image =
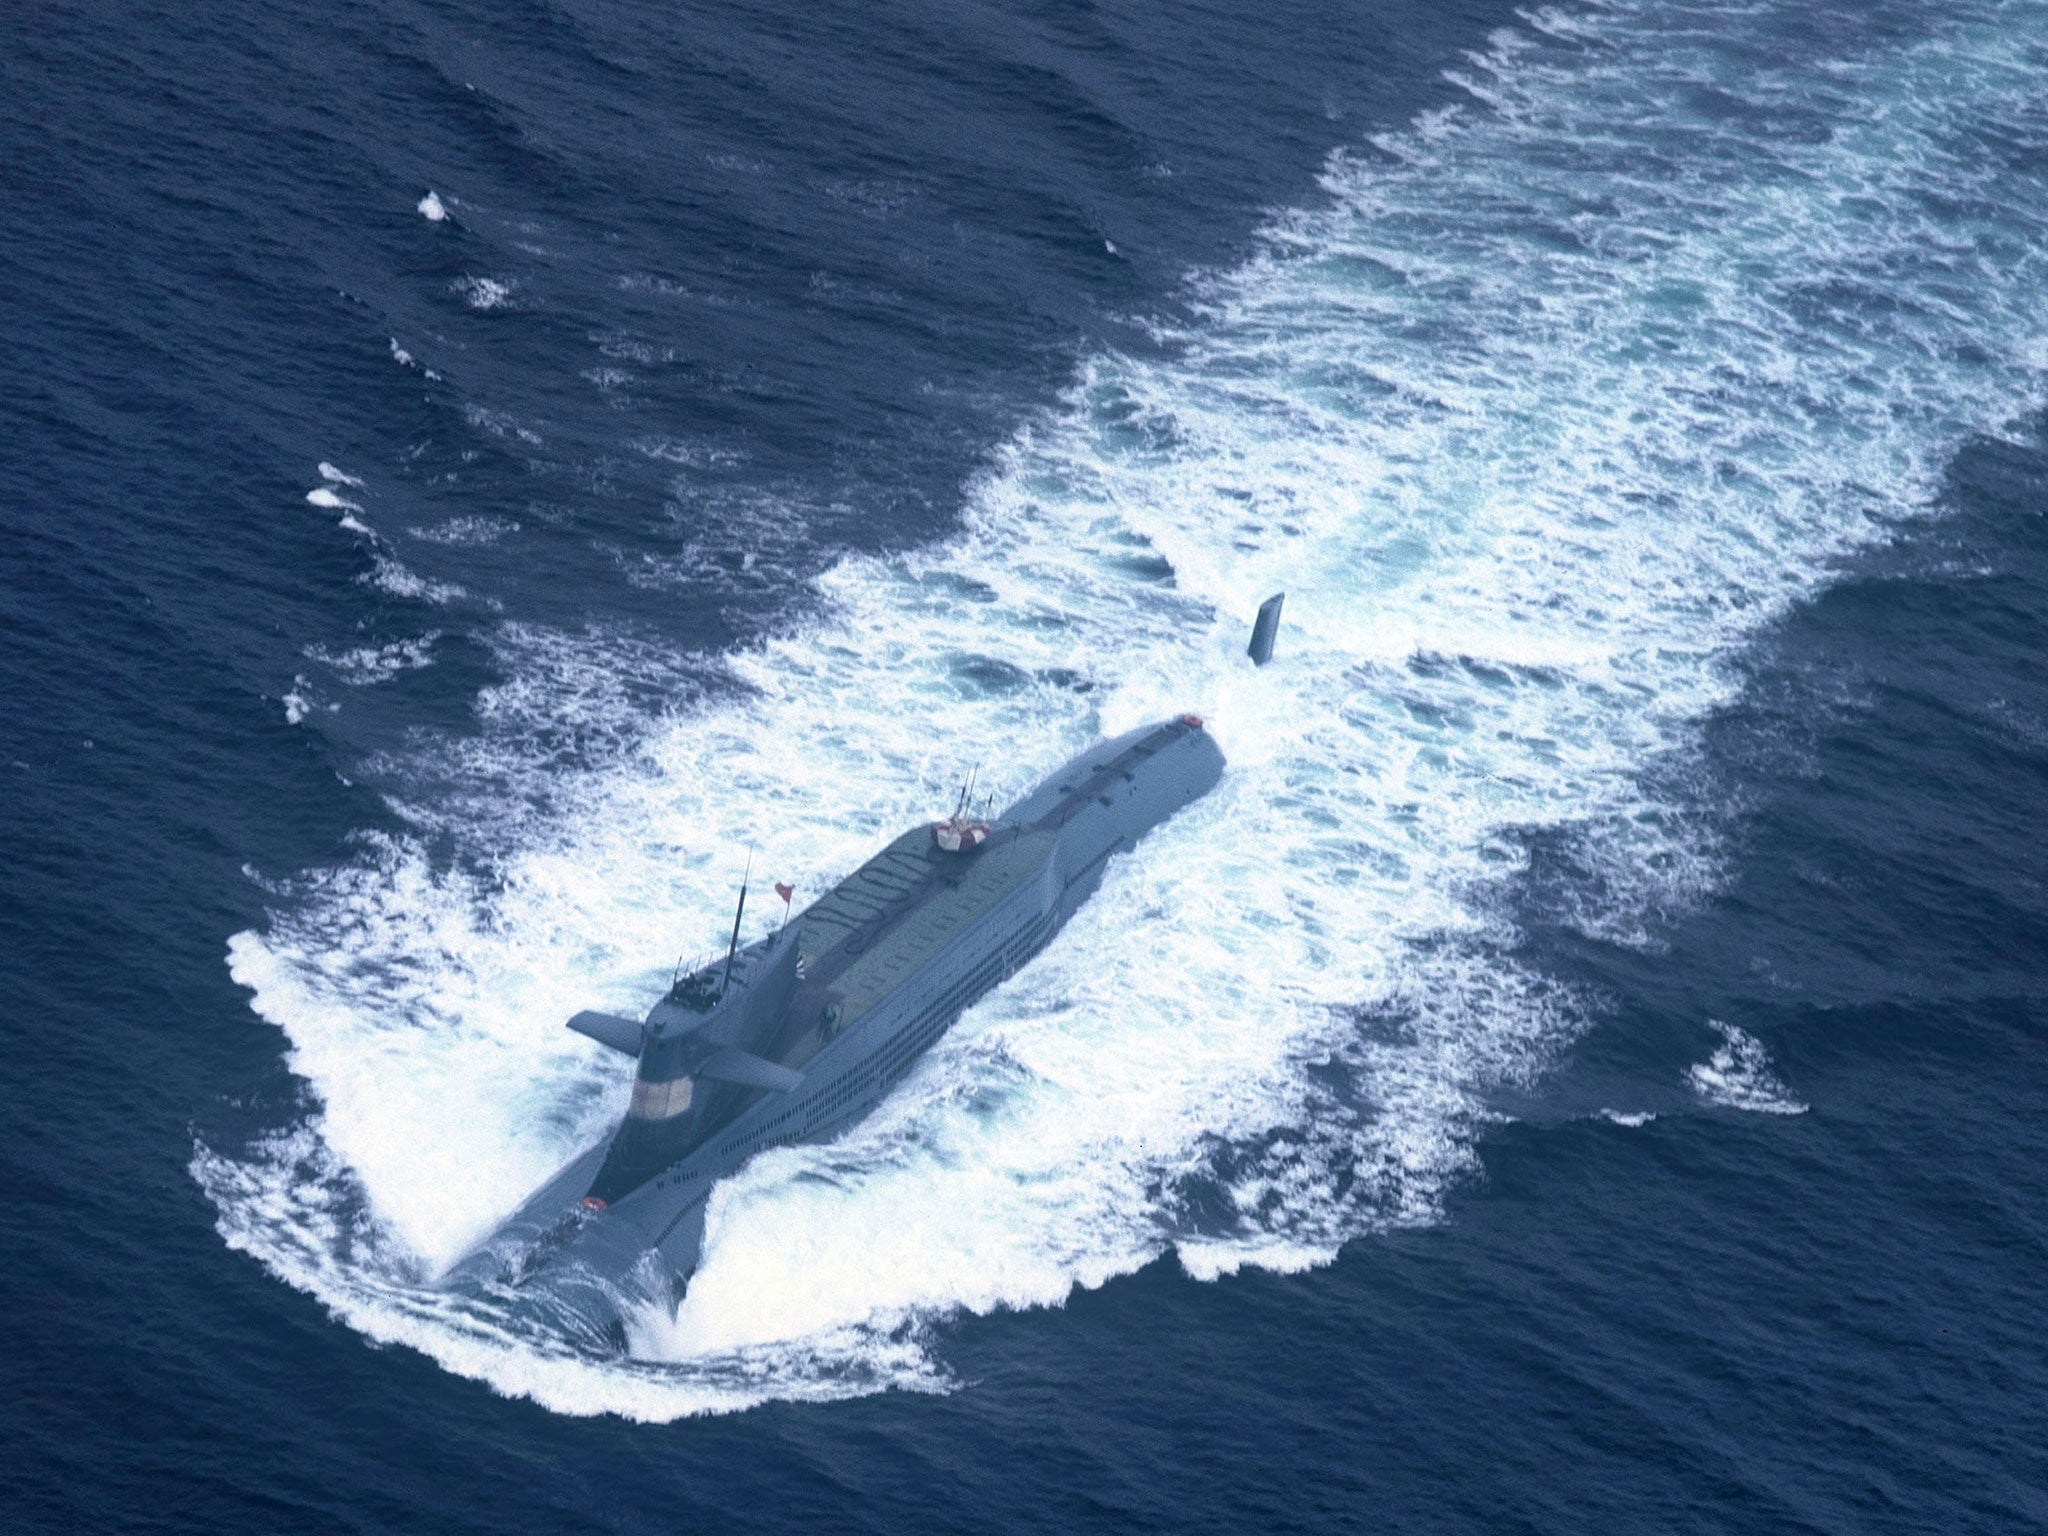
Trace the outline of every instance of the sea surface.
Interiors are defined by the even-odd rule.
[[[23,3],[0,11],[0,1520],[4,1532],[2018,1532],[2048,1529],[2048,10],[2040,0],[1408,0],[539,3]],[[1101,733],[1197,710],[1232,763],[1221,789],[1127,857],[1045,956],[966,1015],[876,1114],[832,1144],[764,1153],[715,1194],[704,1266],[676,1315],[634,1315],[625,1354],[598,1355],[434,1278],[622,1111],[620,1063],[562,1025],[577,1008],[644,1009],[681,953],[713,948],[745,866],[813,896],[975,773],[1000,804]],[[1241,654],[1259,600],[1288,593],[1275,665]]]

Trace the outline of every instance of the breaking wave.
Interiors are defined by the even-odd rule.
[[[1694,1064],[1688,1071],[1688,1081],[1695,1092],[1705,1101],[1713,1105],[1759,1113],[1794,1115],[1805,1113],[1810,1106],[1795,1098],[1773,1070],[1763,1044],[1745,1031],[1714,1019],[1707,1022],[1724,1040],[1706,1062]]]
[[[1193,1277],[1326,1263],[1347,1239],[1432,1218],[1473,1163],[1490,1087],[1540,1071],[1583,1023],[1574,998],[1519,961],[1508,901],[1530,828],[1570,833],[1594,874],[1572,922],[1628,943],[1716,877],[1703,819],[1645,786],[1737,688],[1736,651],[1855,550],[1930,507],[1955,446],[2035,408],[2042,384],[2044,197],[2024,162],[2048,140],[2038,96],[2039,7],[1975,5],[1857,56],[1799,57],[1764,10],[1619,6],[1533,12],[1458,72],[1471,102],[1330,160],[1321,206],[1275,219],[1264,256],[1200,285],[1195,320],[1161,335],[1160,359],[1090,358],[1061,408],[1023,430],[968,494],[963,532],[942,546],[833,568],[810,627],[723,660],[507,622],[491,634],[510,681],[482,697],[482,738],[444,747],[441,774],[475,786],[402,806],[417,831],[279,888],[269,924],[232,940],[231,971],[287,1035],[306,1118],[252,1149],[194,1151],[225,1235],[364,1332],[560,1410],[666,1418],[764,1400],[947,1385],[931,1328],[958,1314],[1052,1304],[1170,1252]],[[940,801],[972,762],[1000,798],[1101,733],[1193,707],[1207,716],[1232,765],[1220,790],[1127,857],[1043,959],[968,1015],[870,1120],[833,1145],[765,1153],[714,1195],[705,1262],[678,1317],[640,1319],[630,1359],[598,1361],[424,1283],[621,1111],[620,1067],[561,1024],[576,1008],[645,1006],[679,944],[716,932],[743,853],[811,894]],[[1241,650],[1258,599],[1289,592],[1279,663],[1254,672]],[[562,767],[563,733],[610,745],[593,767]],[[635,701],[654,692],[686,701],[652,721]]]

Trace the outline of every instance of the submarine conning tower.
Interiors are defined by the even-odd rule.
[[[752,1090],[793,1075],[753,1054],[754,1045],[772,1034],[787,1008],[797,980],[799,951],[795,932],[786,928],[757,949],[681,979],[650,1013],[643,1031],[629,1110],[583,1203],[596,1208],[607,1206],[678,1160],[729,1118],[731,1109]]]

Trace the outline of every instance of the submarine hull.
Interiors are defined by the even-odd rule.
[[[795,918],[784,933],[740,952],[741,968],[766,966],[793,938],[798,951],[793,991],[750,1048],[776,1062],[791,1085],[742,1095],[743,1106],[698,1143],[620,1198],[597,1201],[590,1193],[610,1150],[603,1143],[576,1158],[450,1272],[446,1283],[546,1291],[545,1311],[562,1311],[571,1333],[622,1348],[621,1308],[674,1305],[698,1263],[707,1197],[717,1182],[767,1146],[827,1140],[868,1114],[966,1008],[1036,955],[1099,885],[1110,859],[1218,784],[1225,760],[1197,718],[1185,716],[1102,742],[1071,761],[956,850],[947,848],[929,824],[905,833]]]

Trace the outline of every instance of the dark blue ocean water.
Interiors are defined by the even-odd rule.
[[[17,6],[0,21],[0,937],[0,1528],[10,1531],[1288,1530],[2005,1532],[2048,1528],[2048,676],[2048,10],[2037,4],[1153,5],[471,7]],[[434,1288],[434,1273],[617,1111],[618,1073],[559,1027],[576,1006],[629,1006],[724,910],[745,849],[815,890],[976,764],[1018,788],[1096,731],[1198,706],[1234,762],[1215,803],[1133,858],[1044,960],[968,1017],[874,1121],[839,1146],[764,1157],[726,1192],[692,1298],[603,1360]],[[1280,662],[1253,675],[1237,651],[1259,597],[1290,591]]]

